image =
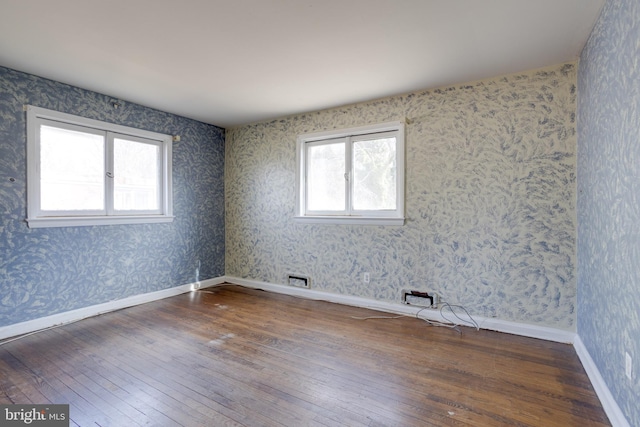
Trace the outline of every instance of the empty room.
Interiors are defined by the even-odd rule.
[[[0,0],[0,426],[640,426],[640,64],[640,0],[183,0]]]

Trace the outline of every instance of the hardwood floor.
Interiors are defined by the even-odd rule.
[[[126,426],[147,425],[170,426],[445,426],[601,426],[610,425],[572,346],[500,333],[462,328],[462,335],[448,328],[434,327],[414,318],[356,320],[352,317],[381,316],[385,313],[229,286],[194,292],[80,321],[0,345],[0,403],[69,403],[73,426]]]

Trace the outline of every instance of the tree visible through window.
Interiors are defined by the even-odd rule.
[[[396,195],[397,191],[396,144],[396,137],[386,138],[365,139],[353,142],[353,208],[357,211],[382,210],[395,210],[397,206]]]

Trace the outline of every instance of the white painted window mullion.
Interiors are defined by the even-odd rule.
[[[346,190],[345,199],[346,215],[351,215],[353,210],[352,203],[353,182],[352,141],[352,136],[347,136],[345,143],[345,166]]]
[[[115,178],[114,171],[114,146],[113,142],[114,136],[111,132],[106,132],[105,155],[105,199],[106,215],[109,216],[114,215],[114,182]]]

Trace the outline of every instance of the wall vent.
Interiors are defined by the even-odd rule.
[[[412,305],[429,308],[437,309],[440,302],[438,294],[434,292],[423,292],[415,290],[402,289],[402,303]]]
[[[288,274],[287,277],[287,284],[290,286],[298,287],[303,288],[310,288],[310,277],[298,274]]]

